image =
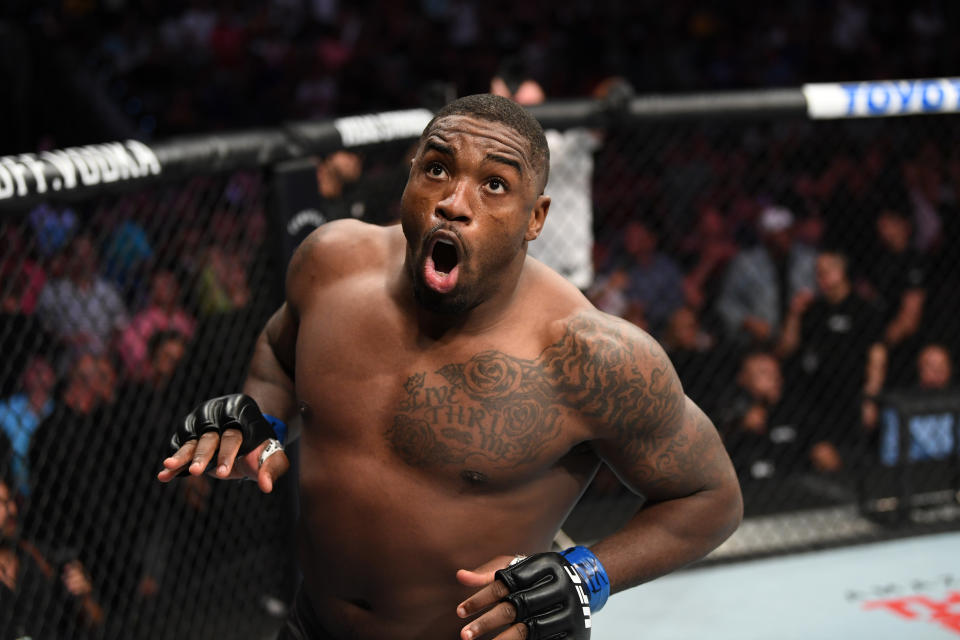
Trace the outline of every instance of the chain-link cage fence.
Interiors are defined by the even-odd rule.
[[[599,308],[642,325],[666,347],[688,394],[712,417],[735,463],[745,495],[747,518],[737,535],[711,557],[734,558],[955,527],[960,443],[951,364],[960,348],[957,320],[960,158],[950,144],[960,119],[950,116],[810,123],[805,117],[674,119],[662,117],[576,120],[547,133],[552,153],[548,229],[530,251],[575,282]],[[0,418],[5,439],[1,550],[5,565],[22,567],[10,608],[3,600],[0,636],[55,631],[67,637],[270,637],[297,580],[290,539],[295,512],[295,473],[267,497],[252,484],[181,478],[166,486],[154,480],[174,423],[202,399],[239,390],[256,334],[281,299],[283,267],[297,241],[313,227],[335,217],[357,217],[383,225],[395,221],[412,141],[399,141],[313,157],[294,155],[265,167],[192,176],[67,200],[48,198],[6,210],[0,220],[3,313]],[[643,503],[602,470],[561,532],[577,543],[590,543],[621,524]]]
[[[242,383],[256,332],[278,303],[279,265],[268,249],[264,186],[259,172],[240,172],[229,175],[199,175],[186,181],[118,195],[73,202],[44,202],[22,214],[2,218],[2,395],[0,415],[7,448],[0,498],[10,498],[1,514],[4,566],[18,576],[14,600],[0,606],[0,637],[231,637],[242,619],[245,630],[267,632],[275,622],[265,607],[287,598],[292,569],[286,537],[289,484],[279,486],[280,495],[268,499],[252,484],[215,482],[195,477],[164,486],[155,479],[175,421],[200,400],[234,390]]]
[[[957,524],[958,459],[957,416],[960,406],[952,367],[957,355],[960,267],[955,246],[960,237],[960,159],[950,143],[960,124],[952,115],[898,119],[814,122],[804,119],[627,122],[605,131],[594,164],[593,196],[595,277],[587,292],[598,307],[631,320],[654,334],[670,355],[688,395],[710,415],[728,447],[744,491],[747,522],[713,558],[735,557],[872,539]],[[594,539],[609,528],[600,515],[611,509],[625,519],[638,502],[612,481],[592,489],[565,529],[573,536]],[[901,397],[927,399],[904,410],[895,401]]]

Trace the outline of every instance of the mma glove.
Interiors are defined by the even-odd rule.
[[[495,573],[496,578],[507,586],[509,593],[503,600],[513,605],[517,611],[516,620],[527,625],[530,640],[551,640],[558,639],[589,640],[591,625],[591,612],[601,609],[609,593],[609,582],[602,566],[593,554],[583,547],[575,547],[561,553],[550,552],[533,555]]]
[[[255,400],[244,394],[237,393],[214,398],[204,401],[186,416],[172,437],[170,444],[174,453],[186,442],[200,438],[206,432],[216,432],[222,436],[225,429],[238,429],[243,437],[239,451],[240,455],[247,454],[267,439],[276,438],[282,441],[285,435],[286,427],[280,420],[263,414]]]

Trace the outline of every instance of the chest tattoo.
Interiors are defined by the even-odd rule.
[[[644,376],[631,365],[636,360],[629,343],[620,336],[617,329],[581,315],[571,322],[562,338],[533,359],[517,358],[496,350],[480,352],[465,362],[446,364],[432,373],[420,372],[407,377],[402,396],[386,435],[393,450],[410,465],[422,467],[480,462],[508,470],[536,460],[563,436],[564,420],[575,414],[625,425],[643,416],[644,405],[657,396]]]

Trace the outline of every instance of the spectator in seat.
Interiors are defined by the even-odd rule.
[[[146,277],[147,267],[155,254],[148,234],[141,224],[131,220],[121,220],[106,239],[103,251],[103,272],[106,279],[114,284],[118,290],[127,296],[126,303],[132,308],[142,301],[136,298],[146,287]]]
[[[769,206],[761,212],[758,225],[761,242],[757,246],[743,251],[732,260],[726,272],[717,302],[717,312],[724,324],[731,340],[742,343],[769,345],[777,339],[790,302],[798,292],[813,290],[815,253],[793,239],[794,216],[785,208]]]
[[[231,312],[241,309],[249,303],[251,295],[244,260],[236,251],[218,246],[212,246],[206,249],[206,256],[197,281],[197,298],[202,315],[212,315]]]
[[[188,347],[187,338],[183,333],[173,330],[168,330],[155,333],[151,338],[148,347],[151,365],[150,369],[151,373],[149,382],[156,389],[161,391],[167,388],[177,371],[185,356]]]
[[[960,353],[960,333],[957,329],[956,319],[960,314],[960,296],[955,295],[960,289],[960,262],[957,255],[957,248],[960,244],[960,201],[956,201],[960,193],[960,150],[954,150],[951,155],[947,172],[950,177],[943,191],[955,200],[943,208],[941,237],[928,256],[928,271],[930,275],[927,285],[926,305],[923,314],[924,341],[942,343],[953,353]]]
[[[38,546],[21,536],[18,520],[18,506],[8,478],[0,472],[0,629],[5,633],[4,638],[50,638],[81,637],[97,629],[103,622],[103,611],[94,594],[93,586],[84,566],[80,561],[63,554],[44,553]]]
[[[896,410],[890,408],[883,411],[880,444],[880,460],[886,466],[898,464],[903,453],[907,462],[950,458],[960,447],[960,442],[954,442],[954,426],[955,414],[950,412],[911,416],[908,427],[910,439],[909,449],[901,453],[899,419]],[[921,347],[916,360],[916,382],[914,388],[917,394],[930,394],[943,393],[950,389],[953,383],[951,354],[944,345],[932,343]]]
[[[74,238],[65,248],[63,276],[47,282],[38,299],[37,313],[46,330],[59,339],[70,349],[72,355],[82,353],[106,354],[114,338],[128,323],[128,313],[121,296],[115,287],[99,274],[99,262],[95,244],[90,234],[82,233]]]
[[[940,344],[929,344],[921,349],[917,359],[917,385],[919,389],[928,390],[942,390],[949,388],[952,378],[952,364],[950,354],[946,347]]]
[[[810,439],[813,466],[820,471],[838,471],[847,461],[861,457],[869,436],[860,426],[870,429],[876,426],[877,410],[875,399],[883,386],[886,366],[886,352],[882,340],[882,325],[880,311],[854,291],[847,272],[847,258],[837,250],[822,250],[816,260],[817,295],[804,291],[796,294],[791,302],[777,348],[777,355],[783,358],[792,358],[797,372],[797,384],[808,404],[804,418],[804,435]]]
[[[148,305],[133,317],[121,336],[119,351],[124,363],[126,372],[135,380],[144,380],[151,376],[148,343],[157,332],[169,330],[177,331],[188,340],[193,337],[196,321],[180,303],[180,290],[176,278],[172,272],[164,270],[154,274],[151,280],[151,291]]]
[[[47,274],[38,261],[34,260],[20,229],[14,226],[0,226],[0,352],[4,358],[3,374],[0,378],[0,397],[6,397],[21,390],[17,387],[30,357],[37,349],[48,342],[42,327],[35,313],[38,298],[46,283]]]
[[[41,203],[29,212],[28,223],[31,228],[37,252],[42,260],[53,258],[66,246],[75,235],[79,224],[76,212],[70,208],[55,208],[46,203]]]
[[[113,481],[102,473],[102,455],[111,446],[105,426],[110,418],[109,409],[116,397],[116,373],[107,357],[86,353],[75,359],[57,395],[55,409],[37,428],[30,442],[29,461],[31,476],[31,497],[24,515],[25,523],[34,539],[57,548],[74,548],[88,561],[96,555],[92,539],[101,537],[105,531],[100,525],[115,514],[103,511],[104,497],[114,492]]]
[[[736,386],[715,411],[717,424],[741,480],[765,480],[776,477],[796,466],[801,456],[797,450],[799,430],[790,401],[784,396],[784,383],[779,362],[772,353],[765,351],[751,351],[742,359],[736,378]]]
[[[675,261],[659,249],[659,236],[649,223],[634,219],[628,223],[624,232],[623,243],[627,254],[624,258],[628,280],[626,287],[626,294],[630,305],[638,306],[648,328],[652,333],[658,333],[662,331],[669,317],[683,305],[683,278],[681,270]]]
[[[913,362],[920,345],[923,313],[927,295],[927,266],[922,255],[911,246],[912,224],[905,195],[900,201],[892,200],[883,205],[876,218],[877,246],[872,259],[867,266],[867,281],[865,292],[875,298],[883,313],[883,340],[889,351],[888,385],[898,387],[909,384]]]
[[[22,391],[0,401],[0,430],[5,433],[11,444],[12,452],[11,465],[12,479],[11,488],[25,494],[29,493],[29,478],[28,457],[30,440],[38,425],[51,414],[54,408],[53,392],[56,381],[54,370],[45,357],[33,356],[29,361],[23,373],[21,387]]]
[[[686,272],[684,279],[684,292],[686,304],[696,309],[712,307],[714,302],[711,297],[719,286],[719,282],[728,263],[739,251],[729,227],[720,210],[712,205],[704,205],[700,207],[696,225],[693,231],[682,239],[679,246],[679,253]]]
[[[29,315],[34,313],[39,295],[46,283],[46,273],[37,261],[32,258],[19,229],[12,226],[0,227],[0,310],[4,313],[21,313]]]
[[[117,401],[101,428],[104,442],[126,442],[111,451],[111,464],[129,470],[126,482],[113,487],[100,498],[100,508],[111,513],[112,544],[98,554],[98,567],[109,575],[109,584],[100,591],[111,613],[110,623],[136,636],[136,623],[160,605],[158,590],[166,565],[171,561],[173,532],[169,523],[155,517],[159,505],[164,505],[165,497],[151,467],[142,465],[142,460],[165,446],[169,438],[166,426],[177,420],[175,408],[182,397],[185,380],[178,375],[187,350],[187,341],[181,332],[169,329],[154,332],[148,343],[149,375],[143,380],[130,380],[118,389]],[[191,476],[180,483],[179,488],[186,496],[207,496],[210,492],[208,478]],[[122,439],[132,427],[138,431],[135,439]],[[173,520],[180,523],[195,515],[190,514]]]
[[[664,331],[662,343],[675,367],[686,394],[701,406],[708,406],[724,393],[729,381],[736,374],[736,363],[729,357],[730,349],[728,344],[718,344],[718,339],[703,328],[697,312],[689,306],[682,306],[671,315]]]
[[[596,279],[588,292],[588,296],[599,310],[624,318],[629,314],[629,302],[626,290],[629,283],[626,271],[621,268],[617,268],[606,274],[602,275]]]
[[[914,231],[912,242],[917,249],[924,252],[928,251],[943,240],[942,236],[945,217],[956,214],[955,195],[946,187],[945,162],[937,143],[931,138],[922,143],[913,157],[903,163],[903,176],[909,199],[909,207],[906,211],[911,214]]]

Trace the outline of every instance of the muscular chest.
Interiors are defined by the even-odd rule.
[[[550,467],[583,438],[584,429],[576,411],[566,401],[556,378],[538,357],[524,358],[494,349],[456,354],[439,353],[415,354],[374,341],[361,347],[336,345],[302,349],[301,356],[317,358],[315,366],[298,359],[297,388],[305,413],[305,433],[310,439],[365,451],[380,458],[455,481],[494,486],[519,482]]]
[[[523,472],[527,467],[536,466],[563,453],[569,446],[576,420],[573,413],[558,398],[556,391],[535,362],[523,360],[498,351],[486,351],[474,355],[465,361],[448,363],[433,370],[416,372],[406,377],[388,418],[384,435],[392,451],[407,463],[416,467],[453,466],[501,477]]]

